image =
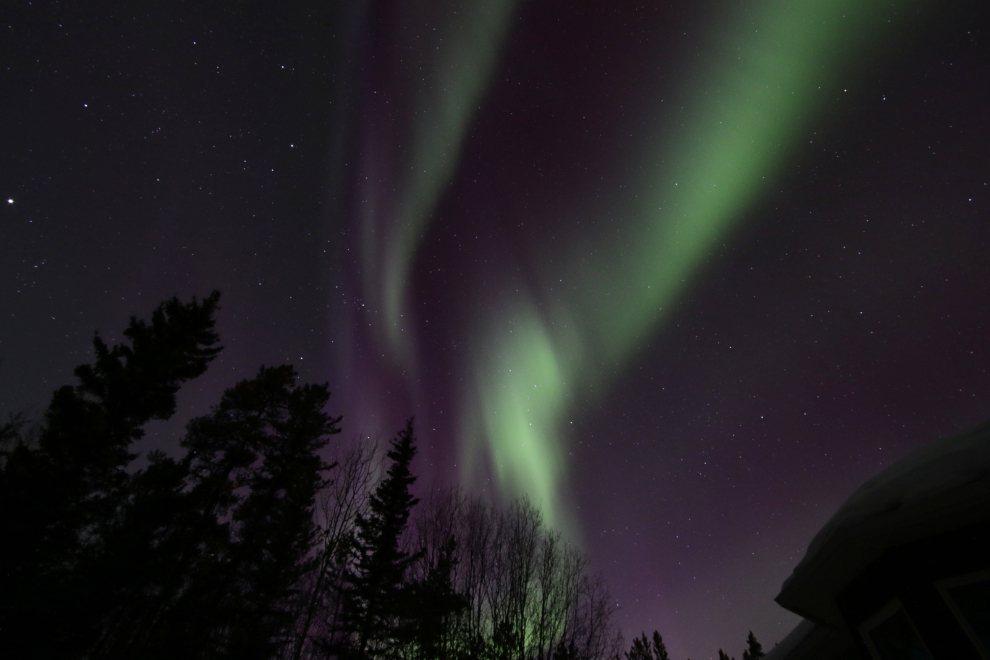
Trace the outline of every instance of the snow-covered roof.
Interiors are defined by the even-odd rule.
[[[837,626],[843,621],[834,600],[841,591],[887,548],[911,542],[981,520],[990,520],[990,425],[988,421],[966,432],[938,441],[914,451],[862,485],[843,505],[813,539],[805,556],[785,582],[776,600],[782,606],[810,620]]]

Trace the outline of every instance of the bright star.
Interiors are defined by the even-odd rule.
[[[9,205],[14,203],[14,200],[10,198],[9,197],[7,201]]]

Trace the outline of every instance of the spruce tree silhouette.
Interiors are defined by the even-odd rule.
[[[751,630],[749,632],[747,639],[747,644],[748,648],[742,653],[743,660],[758,660],[765,655],[760,644]]]
[[[416,453],[413,422],[410,418],[406,426],[391,443],[392,448],[386,455],[392,461],[387,474],[370,498],[370,512],[367,517],[359,515],[356,522],[357,534],[353,546],[353,567],[348,573],[343,589],[342,625],[333,644],[333,650],[339,657],[357,659],[390,657],[398,652],[397,646],[406,636],[403,604],[409,601],[408,587],[405,580],[407,569],[419,557],[401,550],[400,541],[406,529],[411,511],[418,501],[408,490],[416,480],[409,467]]]
[[[669,656],[665,645],[658,631],[654,630],[652,641],[652,647],[644,631],[639,638],[634,638],[633,643],[629,651],[625,653],[627,660],[669,660]]]
[[[627,660],[653,660],[650,650],[649,642],[644,631],[639,638],[634,638],[629,651],[625,653]]]
[[[665,645],[660,634],[655,630],[653,634],[653,648],[655,660],[669,660],[669,656]]]

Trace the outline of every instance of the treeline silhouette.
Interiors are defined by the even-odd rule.
[[[209,414],[189,421],[177,457],[151,450],[144,467],[134,469],[134,446],[151,420],[168,420],[176,411],[176,394],[183,384],[203,374],[221,350],[215,324],[219,292],[202,300],[162,302],[147,322],[132,317],[122,344],[109,346],[97,335],[94,339],[94,363],[75,368],[77,384],[56,390],[40,424],[30,425],[25,415],[12,415],[0,431],[0,657],[103,660],[213,659],[262,660],[621,660],[622,643],[608,589],[581,553],[544,525],[539,511],[525,499],[500,507],[454,490],[436,490],[421,503],[411,492],[416,446],[412,419],[387,446],[363,437],[327,448],[342,419],[327,414],[328,385],[300,385],[293,366],[261,367],[256,376],[229,388]],[[661,636],[655,631],[651,646],[644,633],[624,655],[627,660],[669,660]],[[744,660],[757,660],[763,653],[751,632]]]
[[[292,366],[262,367],[255,377],[230,387],[209,414],[188,422],[178,457],[152,450],[145,466],[134,470],[135,446],[148,422],[173,417],[179,387],[204,373],[221,350],[214,323],[220,295],[215,292],[202,301],[167,300],[154,311],[149,322],[132,318],[120,345],[109,346],[97,335],[94,340],[95,362],[75,368],[76,384],[56,390],[41,422],[33,429],[23,414],[0,426],[0,652],[4,657],[114,659],[293,659],[601,659],[617,657],[621,643],[605,583],[590,574],[585,558],[544,525],[538,511],[523,499],[503,509],[453,491],[434,492],[421,505],[409,490],[416,480],[411,468],[416,449],[412,420],[384,449],[366,439],[327,448],[342,419],[327,414],[327,385],[299,385]]]
[[[670,660],[665,644],[659,632],[654,630],[651,642],[643,631],[640,638],[634,638],[632,646],[624,655],[627,660]],[[757,640],[753,632],[749,631],[747,639],[747,647],[742,654],[743,660],[758,660],[765,656],[761,645]],[[719,660],[735,660],[719,648],[718,653]]]

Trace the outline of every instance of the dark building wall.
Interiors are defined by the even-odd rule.
[[[837,603],[863,658],[870,657],[858,628],[894,598],[899,600],[935,660],[980,660],[980,656],[935,585],[937,581],[990,568],[990,522],[981,522],[887,550],[864,570],[839,596]]]

